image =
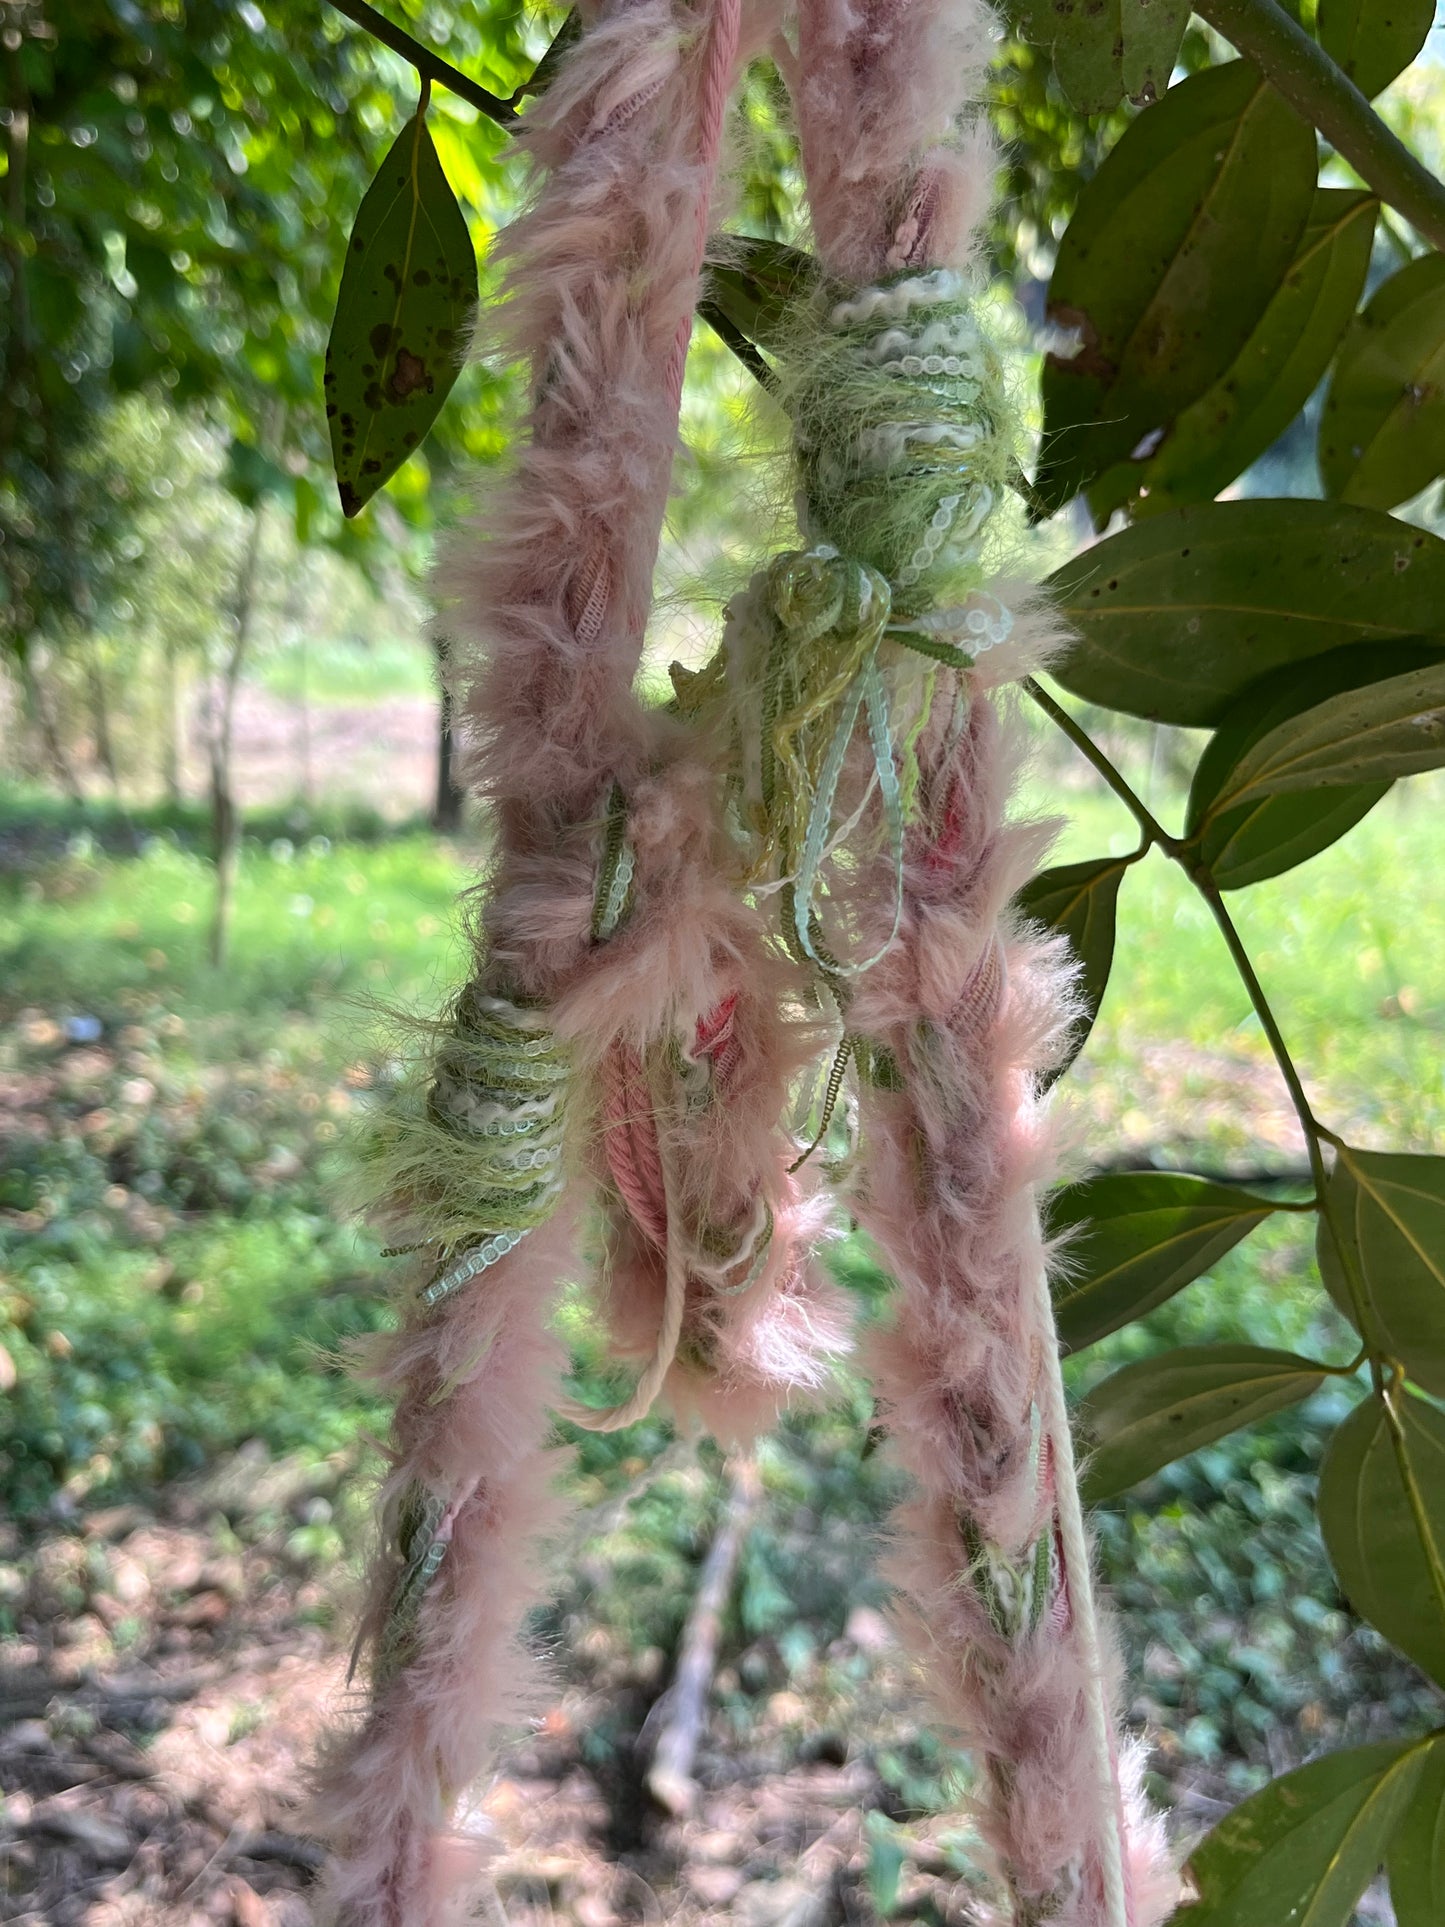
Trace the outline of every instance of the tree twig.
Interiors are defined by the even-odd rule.
[[[425,78],[448,89],[497,124],[510,128],[518,117],[515,107],[468,77],[404,30],[396,26],[365,0],[328,0],[334,8],[406,60]]]
[[[1315,1116],[1284,1036],[1218,885],[1193,844],[1167,833],[1113,762],[1076,719],[1033,678],[1025,678],[1022,687],[1068,737],[1135,817],[1145,840],[1179,865],[1209,907],[1269,1044],[1304,1136],[1315,1190],[1315,1203],[1334,1245],[1361,1335],[1367,1331],[1367,1296],[1354,1249],[1344,1235],[1328,1187],[1323,1144],[1340,1142]],[[1384,1359],[1370,1352],[1371,1373],[1377,1390],[1382,1387]]]
[[[666,1716],[647,1776],[647,1788],[655,1800],[676,1818],[691,1810],[696,1791],[692,1770],[706,1716],[722,1626],[738,1560],[759,1489],[756,1462],[749,1456],[731,1460],[728,1490],[721,1523],[703,1565],[697,1591],[682,1634],[676,1672],[667,1696]]]
[[[1436,247],[1445,249],[1445,186],[1402,144],[1325,50],[1274,0],[1195,0],[1196,11],[1241,53],[1254,62],[1277,92],[1318,129],[1361,178]]]

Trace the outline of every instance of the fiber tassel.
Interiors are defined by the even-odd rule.
[[[959,654],[935,673],[913,741],[915,811],[900,848],[879,770],[899,758],[896,742],[851,738],[835,776],[838,816],[862,813],[848,863],[834,864],[817,920],[847,934],[834,959],[882,957],[851,980],[846,1020],[863,1073],[855,1209],[899,1281],[897,1324],[874,1348],[884,1418],[917,1493],[901,1515],[894,1567],[912,1637],[946,1717],[980,1764],[979,1827],[995,1860],[1013,1927],[1154,1927],[1179,1897],[1159,1826],[1140,1806],[1116,1741],[1115,1659],[1097,1604],[1074,1467],[1034,1189],[1048,1175],[1049,1139],[1035,1084],[1069,1017],[1068,987],[1055,948],[1013,928],[1006,906],[1037,860],[1037,836],[1003,824],[1009,776],[987,683],[1034,666],[1048,650],[1047,623],[989,583],[986,529],[1009,460],[1007,406],[967,325],[965,267],[973,228],[987,207],[991,157],[984,128],[959,117],[977,99],[994,23],[980,0],[800,0],[798,58],[789,66],[822,265],[851,293],[828,289],[822,338],[790,385],[808,535],[880,571],[893,598],[893,627],[952,637]],[[963,592],[970,600],[947,624],[929,608]]]
[[[696,8],[641,0],[604,10],[527,119],[524,141],[542,179],[535,203],[500,244],[511,266],[502,345],[532,361],[534,396],[515,471],[447,573],[447,624],[464,683],[474,783],[495,805],[497,867],[478,930],[476,975],[437,1034],[433,1060],[379,1117],[373,1140],[379,1215],[400,1247],[422,1253],[400,1332],[379,1346],[370,1367],[397,1395],[378,1556],[357,1653],[368,1658],[371,1700],[355,1731],[334,1743],[320,1773],[312,1824],[336,1849],[322,1906],[345,1927],[442,1927],[482,1855],[484,1839],[453,1832],[455,1803],[487,1766],[500,1731],[528,1711],[515,1628],[539,1589],[538,1545],[558,1520],[546,1440],[564,1361],[547,1319],[576,1258],[572,1228],[589,1195],[588,1136],[600,1121],[614,1181],[628,1160],[605,1115],[616,1064],[646,1066],[640,1115],[619,1120],[652,1170],[665,1262],[653,1361],[634,1404],[640,1410],[665,1380],[745,1435],[794,1388],[821,1382],[824,1355],[845,1343],[839,1296],[805,1262],[817,1215],[786,1174],[792,1148],[777,1126],[794,1058],[783,1048],[761,917],[738,898],[734,850],[718,830],[717,776],[696,736],[639,703],[633,689],[676,433],[677,407],[727,93],[739,53],[773,31],[774,17],[722,0]],[[647,1172],[627,1205],[647,1204]]]

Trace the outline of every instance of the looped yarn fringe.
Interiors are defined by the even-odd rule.
[[[1178,1889],[1116,1728],[1110,1638],[1095,1603],[1033,1192],[1049,1166],[1037,1081],[1071,1014],[1063,965],[1006,907],[1038,856],[1038,837],[1003,822],[1010,773],[988,687],[1042,658],[1052,637],[1035,598],[995,581],[998,518],[1018,440],[1002,359],[977,315],[971,236],[987,208],[992,155],[975,111],[993,23],[982,0],[797,0],[796,55],[768,7],[734,0],[636,0],[603,8],[524,125],[539,188],[502,246],[511,264],[504,337],[531,358],[535,390],[515,470],[448,578],[449,631],[472,644],[474,777],[497,811],[498,853],[472,980],[439,1030],[431,1062],[376,1119],[372,1140],[381,1220],[416,1263],[399,1330],[376,1346],[369,1368],[398,1398],[368,1605],[358,1641],[370,1698],[322,1767],[316,1822],[335,1846],[329,1907],[345,1927],[439,1927],[484,1848],[455,1830],[455,1805],[528,1703],[516,1634],[552,1519],[551,1415],[611,1431],[665,1399],[677,1421],[747,1437],[791,1395],[817,1393],[848,1339],[842,1301],[811,1263],[828,1215],[814,1173],[843,1186],[898,1280],[898,1317],[870,1358],[896,1454],[913,1479],[893,1564],[913,1638],[947,1718],[981,1766],[977,1820],[1012,1927],[1156,1927]],[[803,548],[775,557],[734,602],[717,657],[697,674],[674,668],[675,702],[648,710],[634,689],[728,93],[740,60],[770,44],[793,95],[823,280],[783,340],[780,391],[792,422]],[[551,1312],[588,1202],[601,1210],[609,1253],[597,1306],[620,1357],[638,1361],[633,1393],[606,1412],[566,1399]],[[796,1137],[784,1121],[809,1084],[822,1098]],[[841,1104],[850,1141],[841,1163],[825,1149]]]

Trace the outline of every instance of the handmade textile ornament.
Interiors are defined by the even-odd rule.
[[[972,232],[986,211],[992,151],[968,104],[978,96],[993,23],[981,0],[799,0],[795,20],[734,0],[634,0],[603,9],[525,122],[538,196],[510,233],[505,346],[531,357],[534,395],[514,474],[450,570],[448,633],[472,647],[475,780],[495,812],[498,854],[476,934],[476,972],[375,1133],[379,1213],[416,1268],[399,1325],[371,1363],[398,1398],[381,1538],[359,1650],[369,1656],[369,1708],[324,1765],[316,1818],[335,1846],[330,1905],[345,1927],[439,1927],[477,1857],[454,1809],[521,1713],[516,1626],[539,1590],[535,1551],[556,1518],[550,1415],[621,1426],[661,1399],[679,1422],[750,1437],[791,1394],[819,1392],[848,1335],[842,1301],[810,1259],[830,1214],[819,1175],[836,1177],[897,1279],[896,1317],[868,1343],[883,1414],[913,1486],[893,1562],[913,1641],[949,1724],[978,1759],[977,1820],[1010,1927],[1155,1927],[1177,1890],[1116,1734],[1112,1653],[1094,1603],[1033,1189],[1050,1168],[1038,1080],[1071,1015],[1060,955],[1007,910],[1040,854],[1037,831],[1004,823],[1010,767],[989,690],[1043,660],[1054,638],[1029,590],[993,580],[996,518],[1015,454],[1002,366],[970,306]],[[779,390],[793,425],[801,546],[769,561],[733,604],[717,656],[650,709],[634,692],[726,101],[739,62],[768,46],[793,96],[822,275],[780,351]],[[567,1404],[549,1311],[578,1266],[577,1228],[589,1204],[605,1247],[598,1311],[638,1381],[614,1412]],[[841,1169],[811,1155],[846,1087],[857,1140]],[[826,1085],[812,1146],[785,1127],[809,1082]]]

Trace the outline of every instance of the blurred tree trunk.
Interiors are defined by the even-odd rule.
[[[86,682],[95,762],[107,778],[113,792],[119,793],[119,780],[111,732],[108,699],[104,676],[97,655],[94,640],[91,636],[86,647]],[[84,600],[89,607],[88,589]]]
[[[23,646],[18,650],[18,660],[25,701],[53,775],[66,795],[74,802],[83,801],[83,792],[64,744],[44,686],[43,677],[39,675],[29,647]]]
[[[180,774],[180,701],[177,650],[174,638],[168,637],[164,645],[164,685],[162,705],[161,775],[167,799],[175,806],[182,801]]]
[[[449,681],[449,649],[446,637],[434,634],[432,639],[435,657],[439,695],[436,791],[432,816],[433,827],[440,833],[456,833],[461,827],[464,793],[454,779],[455,751],[452,716],[452,699]]]
[[[254,506],[237,577],[232,613],[231,642],[221,674],[219,694],[211,690],[208,740],[210,783],[212,847],[216,871],[216,888],[209,943],[211,965],[221,969],[226,961],[240,841],[241,819],[234,793],[232,762],[236,697],[253,626],[265,500]]]

